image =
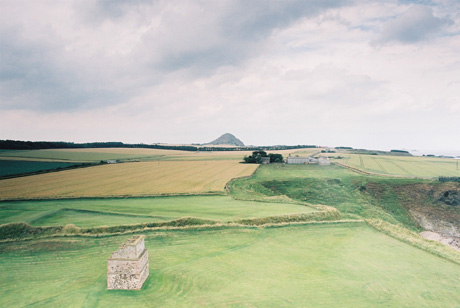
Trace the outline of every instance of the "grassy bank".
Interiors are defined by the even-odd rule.
[[[228,196],[176,196],[172,197],[87,199],[27,201],[0,202],[0,224],[16,222],[25,222],[33,226],[53,226],[71,224],[81,227],[113,226],[151,222],[160,222],[172,220],[186,216],[198,217],[203,219],[218,220],[225,222],[241,219],[312,212],[316,209],[303,205],[286,202],[282,203],[264,202],[252,202],[236,200]]]
[[[73,224],[54,226],[35,227],[23,222],[17,223],[9,223],[0,225],[0,241],[4,242],[8,242],[41,238],[75,236],[107,236],[126,233],[141,232],[160,229],[185,229],[198,227],[205,228],[214,226],[219,227],[271,226],[278,225],[286,225],[294,223],[322,222],[337,221],[341,221],[341,216],[339,212],[333,208],[326,208],[324,210],[315,212],[253,218],[233,220],[226,222],[219,221],[194,217],[184,217],[168,221],[143,223],[128,225],[122,225],[91,227],[78,227]]]
[[[358,174],[347,169],[336,166],[294,165],[270,165],[261,166],[251,178],[234,180],[230,187],[231,194],[240,199],[259,200],[282,199],[287,197],[298,202],[306,202],[312,204],[323,204],[331,206],[339,210],[346,219],[364,218],[371,219],[380,219],[396,225],[400,225],[415,231],[420,229],[409,213],[409,207],[410,195],[415,193],[414,185],[419,185],[418,189],[425,189],[429,192],[434,187],[441,192],[443,185],[449,190],[453,184],[444,184],[434,181],[415,179],[406,179],[386,177],[376,177]],[[437,206],[437,200],[435,196],[430,200],[425,200],[425,204],[432,206]],[[421,196],[427,191],[420,191]]]

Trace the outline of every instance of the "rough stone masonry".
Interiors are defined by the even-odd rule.
[[[143,284],[149,275],[149,271],[148,252],[145,248],[144,241],[145,235],[137,235],[132,238],[127,240],[127,242],[121,245],[117,251],[113,252],[111,256],[108,260],[107,287],[109,289],[140,290],[142,288]]]

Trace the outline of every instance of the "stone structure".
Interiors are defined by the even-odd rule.
[[[287,164],[306,164],[308,161],[308,157],[290,156],[288,156],[287,159]]]
[[[322,156],[320,156],[318,160],[318,164],[321,165],[330,165],[331,163],[328,157]]]
[[[111,256],[108,260],[107,285],[108,290],[109,289],[141,290],[143,284],[149,275],[149,271],[148,252],[145,248],[144,241],[144,235],[138,235],[129,240],[125,243],[121,245],[117,251],[113,252]]]
[[[288,156],[287,158],[286,163],[291,164],[317,164],[318,162],[319,161],[315,158],[311,157],[300,157],[296,155],[297,156]]]

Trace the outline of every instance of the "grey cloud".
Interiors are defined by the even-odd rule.
[[[162,0],[97,0],[95,1],[79,1],[74,4],[74,8],[79,14],[78,18],[93,25],[101,24],[103,21],[108,20],[115,22],[119,21],[129,13],[133,11],[142,11],[146,7],[150,7]]]
[[[73,110],[94,108],[129,100],[131,95],[161,82],[162,76],[182,70],[188,70],[190,76],[212,74],[213,70],[223,66],[236,66],[264,51],[266,39],[274,29],[285,27],[301,18],[311,16],[328,8],[346,5],[349,0],[341,0],[237,1],[174,1],[148,0],[116,1],[99,0],[90,2],[76,2],[69,6],[65,3],[60,3],[51,10],[46,3],[34,2],[25,9],[21,3],[9,3],[16,15],[10,18],[2,17],[2,28],[10,30],[0,32],[1,45],[0,84],[2,101],[0,109]],[[112,52],[111,48],[123,47],[127,44],[126,53]],[[59,17],[60,12],[67,14],[67,20]],[[116,41],[128,37],[128,41]],[[127,31],[119,35],[120,30]]]
[[[253,39],[258,39],[267,35],[275,28],[284,27],[297,20],[304,17],[309,17],[331,7],[340,7],[350,3],[350,1],[342,0],[330,1],[325,1],[311,0],[307,1],[295,0],[285,1],[267,0],[247,1],[241,0],[228,14],[224,22],[223,28],[228,35],[240,38]]]
[[[109,101],[116,98],[112,93],[101,90],[96,87],[88,87],[65,63],[61,63],[59,52],[62,47],[57,39],[51,39],[47,42],[28,40],[24,38],[20,29],[8,28],[9,32],[4,31],[0,32],[0,39],[2,46],[0,50],[0,109],[23,109],[48,111],[75,110],[85,107],[95,102],[100,105],[103,101]]]
[[[137,51],[148,66],[167,72],[185,68],[191,68],[202,73],[225,65],[236,65],[258,54],[264,50],[264,42],[274,29],[283,28],[304,17],[309,17],[331,7],[338,7],[348,4],[349,0],[321,1],[316,0],[264,1],[225,1],[217,2],[213,1],[191,2],[154,2],[147,11],[162,22],[149,25],[150,29],[143,35],[143,45],[139,47]],[[137,0],[130,9],[138,10]],[[183,6],[181,10],[177,9],[178,3]],[[143,20],[150,20],[144,16]]]
[[[425,6],[411,6],[406,12],[394,19],[387,22],[383,27],[378,38],[374,43],[382,44],[394,41],[404,43],[416,43],[431,38],[443,29],[443,27],[453,22],[445,17],[445,19],[434,16],[432,8]]]

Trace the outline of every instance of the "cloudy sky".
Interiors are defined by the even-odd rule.
[[[128,1],[90,0],[60,1],[0,0],[0,139],[89,142],[94,141],[119,141],[133,143],[205,143],[229,131],[247,144],[262,145],[285,144],[309,144],[380,149],[419,149],[460,150],[460,4],[459,0],[379,1],[327,0],[138,0]]]

